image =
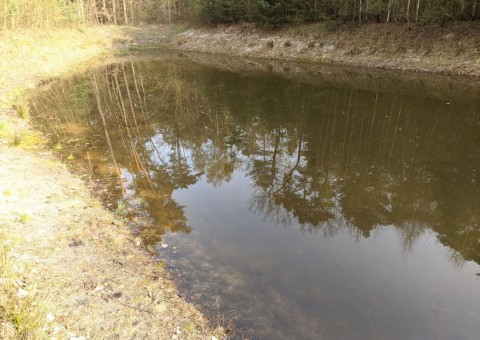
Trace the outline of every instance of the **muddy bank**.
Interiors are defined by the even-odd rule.
[[[135,43],[130,36],[135,28],[81,28],[36,32],[1,32],[0,37],[0,192],[0,328],[0,338],[76,338],[151,338],[159,339],[176,338],[197,339],[222,338],[221,328],[213,331],[204,316],[191,305],[181,299],[163,267],[151,260],[140,240],[134,238],[122,219],[103,207],[101,202],[92,197],[87,178],[74,175],[55,156],[55,151],[48,146],[44,135],[32,128],[29,120],[28,91],[54,78],[78,71],[105,60],[117,47]]]
[[[468,22],[466,23],[456,23],[442,27],[436,25],[416,26],[409,30],[406,25],[388,24],[375,24],[359,26],[351,25],[343,25],[328,29],[322,24],[315,24],[284,28],[272,31],[268,31],[245,24],[241,25],[221,26],[214,28],[196,28],[172,35],[165,41],[168,46],[176,49],[260,58],[270,58],[288,61],[304,61],[322,64],[333,64],[418,72],[423,72],[480,77],[480,22]]]

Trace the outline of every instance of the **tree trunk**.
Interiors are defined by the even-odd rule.
[[[362,22],[362,0],[360,0],[359,3],[359,24],[363,23]]]
[[[79,6],[78,10],[79,16],[83,19],[81,20],[85,22],[86,20],[86,19],[84,7],[84,0],[80,0],[78,6]]]
[[[164,0],[162,1],[165,9],[165,19],[166,23],[171,23],[171,7],[170,0]]]
[[[4,5],[4,20],[3,29],[6,29],[7,28],[7,24],[8,12],[7,2],[5,2]]]
[[[353,9],[353,21],[356,21],[356,0],[354,0]]]
[[[127,25],[128,25],[128,20],[127,9],[126,0],[123,0],[123,4],[124,20],[124,24]]]
[[[115,25],[118,25],[117,20],[116,4],[116,0],[112,0],[112,9],[113,21]]]
[[[416,13],[415,21],[416,23],[418,22],[419,10],[420,4],[420,0],[417,0]]]
[[[365,17],[365,23],[369,22],[368,21],[368,15],[369,1],[366,1]]]
[[[389,0],[387,11],[387,23],[390,22],[391,7],[393,0]]]
[[[410,23],[410,10],[411,0],[408,0],[407,4],[406,15],[407,24],[409,29],[411,28]]]
[[[472,20],[475,20],[476,13],[477,1],[478,0],[475,0],[473,5],[472,14]]]
[[[131,24],[134,25],[134,11],[133,0],[130,0],[130,4],[131,18]]]

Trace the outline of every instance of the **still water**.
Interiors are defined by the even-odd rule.
[[[50,85],[32,103],[38,113],[36,121],[46,127],[55,148],[75,169],[83,168],[86,180],[98,189],[113,208],[131,220],[132,228],[170,272],[183,296],[204,311],[214,323],[225,326],[233,338],[270,339],[479,339],[480,331],[480,99],[465,95],[462,87],[421,86],[414,90],[404,83],[376,81],[355,87],[355,77],[347,83],[323,82],[321,76],[311,82],[269,71],[240,73],[171,55],[118,62]]]

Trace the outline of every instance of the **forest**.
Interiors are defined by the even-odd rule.
[[[411,24],[437,23],[442,25],[454,21],[479,20],[478,0],[141,0],[0,0],[0,29],[12,29],[30,27],[45,27],[73,23],[129,25],[180,22],[186,23],[214,25],[224,23],[250,22],[269,27],[276,27],[287,24],[297,24],[317,22],[323,22],[332,27],[347,23],[361,24],[387,22]]]

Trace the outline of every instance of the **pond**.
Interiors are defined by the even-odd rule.
[[[462,81],[415,76],[366,74],[320,66],[281,66],[263,65],[255,70],[255,62],[233,63],[212,61],[213,56],[191,57],[169,53],[121,60],[65,80],[50,83],[31,103],[36,112],[36,123],[43,126],[52,139],[52,147],[93,186],[111,208],[122,214],[157,260],[168,268],[182,295],[209,316],[214,325],[223,325],[234,339],[480,339],[480,101]]]

